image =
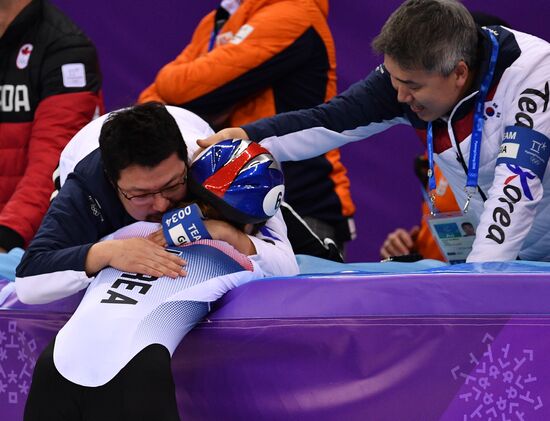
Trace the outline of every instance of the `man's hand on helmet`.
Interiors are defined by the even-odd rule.
[[[249,140],[248,134],[242,128],[238,127],[232,127],[223,129],[212,135],[204,139],[197,140],[197,143],[200,147],[193,158],[194,159],[205,148],[226,139],[244,139]]]

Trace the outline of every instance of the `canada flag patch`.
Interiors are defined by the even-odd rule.
[[[20,48],[16,61],[16,65],[18,69],[24,69],[27,67],[30,57],[31,54],[33,50],[33,45],[31,44],[25,44]]]

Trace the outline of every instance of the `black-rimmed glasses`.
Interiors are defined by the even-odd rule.
[[[155,195],[159,194],[163,197],[167,199],[176,199],[175,195],[179,192],[179,190],[182,186],[186,184],[187,180],[187,173],[183,175],[182,180],[172,185],[163,188],[157,191],[151,192],[135,195],[130,196],[117,185],[119,184],[115,184],[117,188],[124,197],[126,199],[137,205],[143,205],[148,204],[153,202]]]

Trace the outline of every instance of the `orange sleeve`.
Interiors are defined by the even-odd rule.
[[[199,53],[198,51],[199,47],[203,42],[203,38],[208,31],[208,28],[212,28],[213,24],[213,19],[215,15],[215,10],[205,16],[194,31],[191,41],[183,51],[178,55],[174,61],[168,64],[177,63],[180,65],[191,62]],[[139,96],[137,103],[143,103],[151,101],[155,101],[163,103],[168,103],[158,92],[157,89],[156,82],[153,83],[143,90]]]
[[[165,102],[159,95],[156,90],[156,87],[154,83],[150,85],[146,88],[146,89],[142,91],[138,99],[138,103],[144,103],[154,101],[158,102],[165,103]]]
[[[301,8],[288,2],[281,2],[262,8],[245,23],[236,35],[241,32],[242,38],[240,42],[234,40],[224,45],[219,46],[209,52],[204,51],[207,47],[211,26],[202,22],[195,34],[193,42],[172,62],[164,66],[157,75],[154,83],[157,95],[165,102],[172,104],[183,104],[213,91],[232,82],[236,82],[238,89],[225,89],[236,96],[232,101],[268,85],[273,81],[272,77],[280,72],[258,72],[249,80],[245,79],[248,73],[283,52],[312,25]],[[273,64],[279,66],[291,65],[292,61],[281,61]],[[197,56],[192,60],[188,59],[194,52]],[[197,54],[198,50],[205,54]]]

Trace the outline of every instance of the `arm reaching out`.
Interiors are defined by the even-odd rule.
[[[248,134],[245,131],[245,130],[239,127],[233,127],[229,128],[223,129],[205,139],[201,139],[197,140],[197,144],[202,148],[205,148],[226,139],[244,139],[249,140]]]

